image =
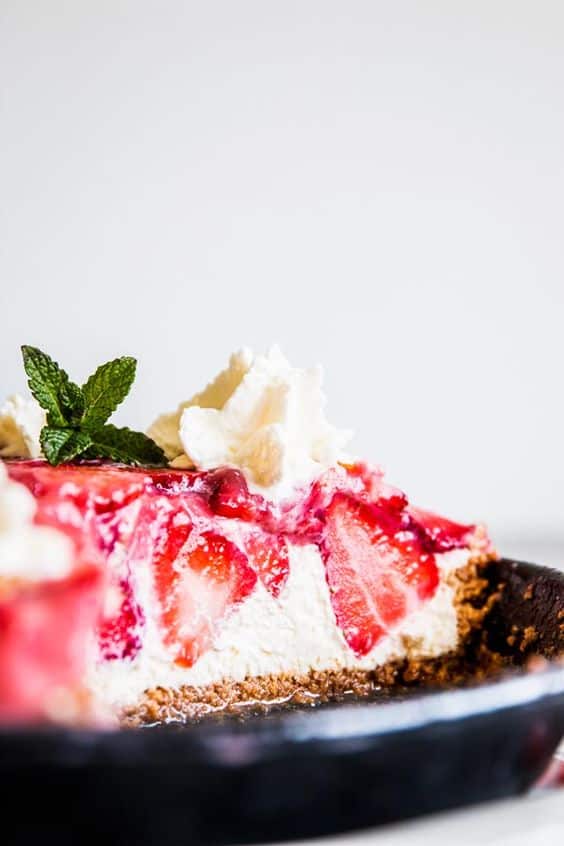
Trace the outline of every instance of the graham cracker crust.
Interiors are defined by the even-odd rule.
[[[500,655],[490,651],[486,645],[482,627],[483,621],[499,598],[499,590],[493,588],[485,573],[486,565],[496,558],[490,555],[477,555],[464,567],[454,571],[447,576],[447,583],[454,588],[460,646],[457,650],[435,658],[409,658],[385,663],[367,671],[345,669],[336,671],[311,671],[305,675],[284,674],[247,678],[242,681],[227,680],[203,687],[185,686],[176,689],[159,687],[146,690],[138,703],[123,710],[120,719],[121,725],[131,727],[173,721],[197,720],[213,713],[241,713],[247,710],[264,711],[280,705],[306,705],[339,700],[345,697],[383,697],[415,686],[446,687],[474,680],[479,680],[500,670],[504,663]]]

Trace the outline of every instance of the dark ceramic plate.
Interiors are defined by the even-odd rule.
[[[503,679],[446,692],[423,693],[384,703],[357,701],[305,710],[283,710],[264,715],[184,726],[108,732],[50,730],[0,733],[1,822],[2,840],[10,846],[35,843],[80,844],[87,842],[133,846],[206,843],[248,843],[328,834],[521,793],[540,777],[564,732],[564,667],[553,661],[543,671],[531,672],[516,667]],[[520,664],[532,653],[553,657],[564,650],[564,574],[531,565],[504,561],[492,570],[492,578],[506,582],[503,598],[486,624],[490,641],[498,649],[517,652]],[[513,634],[520,648],[507,646],[507,636]],[[535,632],[535,638],[520,636],[525,631]]]

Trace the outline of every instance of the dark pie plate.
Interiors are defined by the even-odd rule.
[[[262,715],[182,726],[107,732],[68,730],[4,731],[0,733],[1,825],[3,841],[11,846],[35,843],[80,844],[87,842],[132,846],[207,843],[247,843],[309,837],[380,824],[448,808],[524,793],[541,776],[564,733],[564,667],[556,657],[564,652],[564,574],[537,566],[505,560],[492,569],[492,578],[505,584],[501,600],[486,622],[490,645],[515,663],[500,678],[447,691],[418,693],[385,702],[359,700],[302,710],[281,710]],[[528,660],[539,654],[551,659],[539,669],[539,659]]]

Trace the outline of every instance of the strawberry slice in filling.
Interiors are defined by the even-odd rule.
[[[114,660],[133,659],[139,652],[141,648],[145,617],[142,609],[135,598],[133,588],[130,577],[113,577],[106,590],[104,608],[96,628],[98,644],[101,656],[106,660]]]
[[[243,553],[229,540],[214,531],[197,532],[187,513],[177,512],[172,517],[169,527],[158,545],[153,561],[155,586],[160,606],[160,621],[165,645],[169,647],[176,663],[181,666],[190,667],[211,647],[219,625],[239,603],[251,593],[258,577]]]
[[[471,541],[477,526],[460,524],[446,518],[425,510],[410,505],[408,510],[411,516],[423,530],[435,548],[442,552],[464,547]]]
[[[358,657],[365,655],[393,628],[434,594],[438,584],[438,572],[434,556],[426,551],[415,526],[407,514],[386,510],[379,506],[361,501],[348,494],[336,493],[327,509],[325,531],[322,545],[331,600],[337,623],[350,647]]]
[[[285,539],[280,535],[272,535],[257,531],[248,536],[245,543],[245,548],[251,564],[257,573],[261,582],[274,598],[278,598],[287,581],[289,574],[289,558],[287,545]]]

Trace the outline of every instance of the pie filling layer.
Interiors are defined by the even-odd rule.
[[[190,713],[193,706],[253,698],[253,690],[267,698],[289,698],[297,689],[317,695],[320,685],[334,692],[383,668],[432,659],[455,652],[460,644],[460,603],[454,575],[494,553],[482,528],[459,525],[411,507],[402,493],[384,483],[381,473],[361,464],[333,466],[276,504],[250,491],[242,474],[235,469],[138,471],[107,464],[64,465],[54,468],[41,461],[14,461],[7,465],[11,478],[25,485],[37,501],[35,523],[60,529],[75,543],[77,573],[93,567],[101,574],[101,607],[95,629],[89,621],[86,686],[97,699],[130,720],[150,720],[156,711],[146,704],[168,696],[159,718]],[[232,693],[222,698],[216,692],[227,683]]]

